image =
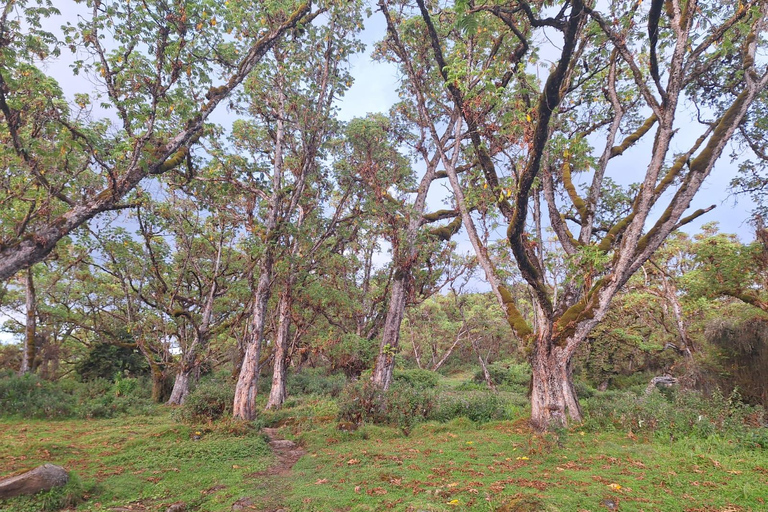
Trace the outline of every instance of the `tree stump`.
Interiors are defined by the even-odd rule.
[[[66,484],[68,480],[68,472],[62,467],[51,464],[45,464],[34,469],[21,474],[0,480],[0,499],[4,499],[22,495],[30,495],[45,490],[49,490],[55,487],[62,486]]]

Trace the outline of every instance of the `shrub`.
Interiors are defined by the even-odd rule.
[[[366,422],[378,424],[386,424],[399,427],[403,433],[407,436],[418,422],[424,421],[431,413],[434,406],[434,394],[430,390],[420,389],[410,385],[397,382],[392,385],[388,391],[383,391],[368,381],[352,383],[346,387],[338,399],[339,409],[338,418],[340,422],[360,424]]]
[[[714,435],[727,435],[749,441],[747,424],[762,424],[762,410],[743,404],[735,394],[725,398],[719,391],[708,397],[697,391],[683,390],[673,390],[663,393],[656,390],[648,395],[639,395],[629,392],[615,392],[596,393],[594,397],[584,400],[585,419],[584,428],[595,430],[618,429],[649,433],[663,439],[700,438],[704,439]],[[761,445],[759,439],[752,443]]]
[[[527,393],[530,384],[531,370],[529,363],[518,363],[511,361],[497,361],[488,365],[488,370],[494,385],[513,391],[520,393]],[[479,370],[474,376],[473,380],[478,383],[484,383],[485,379],[482,370]]]
[[[137,349],[108,343],[97,343],[92,347],[84,358],[75,363],[75,371],[82,381],[97,379],[112,379],[122,375],[134,377],[149,374],[149,367],[145,359]]]
[[[234,386],[225,379],[217,378],[210,378],[202,381],[186,398],[182,406],[176,410],[176,414],[179,420],[185,423],[196,423],[202,421],[211,422],[231,413],[234,399]]]
[[[393,375],[393,382],[400,383],[411,386],[418,389],[432,389],[438,386],[439,376],[437,373],[428,370],[418,369],[409,369],[407,370],[396,370]]]
[[[54,383],[43,380],[32,374],[21,376],[12,374],[0,379],[0,409],[4,415],[13,416],[19,416],[25,418],[48,419],[66,418],[74,415],[75,405],[75,398]]]
[[[472,421],[480,423],[496,420],[511,419],[512,404],[503,398],[499,394],[488,391],[475,391],[452,395],[446,395],[440,398],[428,419],[445,422],[455,418],[464,417]]]
[[[324,395],[333,397],[337,397],[345,387],[346,379],[344,375],[338,373],[328,375],[324,369],[320,368],[305,368],[300,371],[289,375],[287,381],[287,387],[290,395]]]

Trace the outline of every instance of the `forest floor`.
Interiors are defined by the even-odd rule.
[[[269,512],[396,510],[400,511],[597,512],[605,510],[659,512],[755,512],[768,510],[768,449],[746,446],[715,435],[707,439],[667,439],[621,431],[597,432],[573,429],[543,436],[528,429],[526,418],[477,424],[461,417],[445,423],[430,422],[417,425],[407,437],[397,428],[365,425],[353,432],[340,431],[325,399],[309,398],[271,418],[272,429],[227,422],[193,426],[176,423],[170,413],[99,420],[0,420],[0,477],[47,463],[61,464],[74,474],[68,510],[124,512],[147,511],[164,512],[177,503],[178,510],[220,512],[235,510]],[[37,512],[53,506],[53,496],[0,501],[0,511]]]

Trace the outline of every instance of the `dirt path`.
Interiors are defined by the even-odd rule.
[[[264,428],[262,431],[266,434],[269,439],[269,444],[277,459],[275,463],[262,473],[265,475],[284,475],[289,474],[294,464],[307,452],[290,440],[281,439],[278,434],[278,429],[272,428]]]
[[[261,431],[268,437],[270,446],[276,458],[275,462],[265,470],[250,475],[248,476],[257,480],[256,488],[266,494],[257,499],[243,498],[235,503],[232,507],[232,511],[285,512],[289,511],[283,507],[283,498],[289,490],[289,485],[284,477],[290,475],[293,465],[307,452],[290,440],[281,439],[276,428],[265,428]]]

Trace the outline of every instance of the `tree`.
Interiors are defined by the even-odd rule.
[[[768,76],[757,55],[765,45],[766,4],[759,1],[736,5],[718,1],[665,2],[654,0],[647,6],[636,3],[595,7],[578,0],[562,1],[555,13],[524,1],[505,6],[463,1],[435,16],[423,0],[417,0],[418,10],[428,32],[435,63],[443,78],[444,89],[468,128],[472,158],[477,159],[488,187],[499,194],[495,202],[508,225],[506,237],[520,272],[532,290],[536,309],[534,327],[513,306],[506,309],[511,326],[530,346],[532,370],[532,424],[540,430],[565,425],[569,418],[578,422],[582,415],[571,378],[573,354],[607,313],[612,299],[674,230],[707,212],[711,207],[685,215],[693,199],[734,134],[759,104]],[[528,210],[539,189],[543,193],[551,226],[568,261],[567,278],[560,289],[553,289],[544,281],[544,253],[529,232]],[[606,199],[607,173],[619,167],[622,155],[633,153],[635,166],[641,155],[631,149],[639,144],[647,154],[642,182],[628,196],[627,213],[609,225],[602,224],[599,212]],[[536,30],[557,30],[563,42],[540,90],[533,90],[523,70]],[[484,28],[500,40],[516,40],[521,51],[507,55],[504,69],[481,81],[472,65],[480,60],[463,49],[485,35]],[[494,139],[486,135],[495,113],[516,99],[522,111],[499,127],[507,137],[507,151],[494,153]],[[694,124],[699,128],[680,153],[673,151],[672,139],[683,122],[689,135]],[[514,176],[515,185],[509,194],[499,184],[504,171]],[[590,184],[584,198],[574,186],[577,173]],[[449,18],[467,32],[449,31],[438,22]],[[684,115],[685,104],[693,104],[699,113],[695,120]],[[595,146],[597,133],[606,143],[600,148]]]
[[[0,201],[3,205],[0,238],[0,280],[6,280],[20,270],[44,259],[62,238],[101,212],[123,208],[122,200],[145,178],[163,174],[187,161],[191,146],[202,136],[205,124],[213,111],[246,77],[285,33],[313,20],[323,8],[313,11],[310,2],[289,5],[264,2],[233,1],[224,3],[189,1],[128,3],[120,1],[89,1],[90,12],[76,25],[67,25],[61,39],[42,29],[42,19],[58,13],[49,0],[33,7],[26,1],[5,1],[0,18],[0,114],[2,146],[0,161],[7,172],[0,187]],[[44,73],[39,66],[66,47],[88,57],[73,63],[73,75],[83,74],[97,86],[93,94],[77,94],[75,105],[69,106],[55,80]],[[96,107],[114,110],[114,117],[92,120]],[[218,77],[222,85],[212,85]]]
[[[270,53],[270,69],[262,68],[257,80],[248,83],[250,120],[237,123],[235,134],[237,145],[251,154],[240,160],[244,177],[259,172],[265,181],[262,187],[251,190],[251,210],[262,208],[263,225],[252,224],[252,233],[260,243],[257,262],[258,282],[254,295],[249,339],[246,344],[235,393],[233,414],[236,418],[253,419],[269,300],[276,276],[276,263],[282,256],[290,262],[312,254],[298,255],[301,245],[302,227],[305,220],[319,204],[315,187],[323,172],[321,159],[336,128],[334,104],[352,82],[342,62],[358,48],[353,36],[361,26],[359,4],[352,2],[333,6],[329,11],[327,25],[308,28],[302,36],[275,46]],[[275,339],[273,383],[267,407],[280,407],[285,397],[287,353],[296,269],[288,265],[278,303],[278,322]]]

